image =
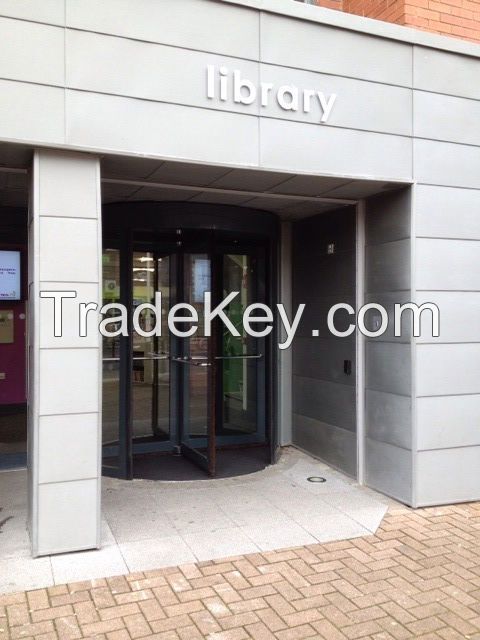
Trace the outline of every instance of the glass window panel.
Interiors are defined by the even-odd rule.
[[[133,405],[133,434],[135,439],[149,440],[168,439],[170,434],[170,369],[168,360],[157,359],[169,353],[169,337],[166,323],[167,315],[158,320],[162,323],[162,337],[154,335],[146,337],[133,332],[133,362],[132,383]],[[134,252],[132,274],[133,306],[134,310],[140,305],[146,303],[155,304],[155,291],[162,291],[164,309],[168,308],[170,301],[170,262],[168,256],[158,257],[151,252]],[[139,324],[143,331],[150,332],[154,330],[157,322],[156,314],[151,309],[144,309],[139,317]]]
[[[211,290],[211,267],[208,255],[204,254],[186,254],[185,259],[185,301],[193,305],[197,312],[199,318],[198,329],[194,336],[184,340],[186,349],[185,355],[189,356],[201,362],[208,358],[208,339],[204,337],[204,293]],[[187,437],[206,437],[208,426],[208,367],[192,366],[184,366],[185,386],[187,393],[184,409],[184,427]]]
[[[235,358],[237,356],[257,354],[258,340],[248,335],[243,328],[243,314],[246,307],[255,301],[255,269],[254,258],[248,255],[236,254],[225,254],[223,260],[223,297],[234,291],[238,291],[239,295],[227,306],[226,314],[240,333],[239,337],[234,336],[225,328],[223,334],[222,347],[224,356],[233,356],[222,361],[223,369],[222,381],[223,385],[222,398],[223,423],[217,425],[217,435],[250,434],[257,432],[257,370],[258,360]],[[260,331],[263,325],[256,323],[255,329]]]
[[[119,399],[120,381],[119,377],[120,337],[109,337],[103,336],[103,403],[102,407],[103,429],[103,446],[118,444],[119,436]],[[103,304],[120,303],[120,251],[116,249],[105,249],[103,253]],[[105,317],[116,317],[119,312],[112,310],[107,313]],[[109,331],[115,331],[115,325],[111,324],[108,327]]]

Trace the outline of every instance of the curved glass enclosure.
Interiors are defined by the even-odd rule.
[[[122,302],[128,311],[129,335],[109,335],[103,338],[103,439],[104,473],[126,478],[133,477],[134,455],[157,452],[172,452],[187,457],[212,477],[216,474],[216,450],[225,447],[266,444],[272,442],[269,407],[273,386],[270,337],[252,337],[245,332],[242,321],[244,310],[253,303],[271,304],[271,237],[240,230],[174,228],[143,229],[136,220],[138,227],[130,226],[114,233],[105,233],[103,254],[103,304]],[[198,330],[189,337],[178,337],[169,330],[167,319],[170,308],[177,303],[189,303],[198,315]],[[211,294],[212,309],[233,292],[238,293],[223,310],[238,334],[234,336],[217,317],[212,323],[211,335],[206,335],[204,324],[206,292]],[[120,334],[120,317],[108,325],[109,333]],[[106,315],[114,318],[120,312],[112,307]],[[137,320],[140,331],[133,330],[133,317]]]

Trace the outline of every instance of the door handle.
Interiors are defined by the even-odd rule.
[[[165,352],[159,352],[157,353],[153,352],[149,352],[147,355],[151,357],[148,359],[162,360],[166,360],[170,358],[170,354],[169,354]]]
[[[244,354],[246,355],[242,355],[220,356],[215,356],[215,360],[219,360],[238,359],[246,360],[249,359],[261,359],[263,356],[263,354]]]
[[[211,366],[211,362],[207,362],[205,357],[174,357],[170,360],[182,364],[187,364],[193,366],[202,367],[206,367]]]
[[[157,354],[153,353],[146,356],[134,356],[131,360],[138,361],[164,360],[171,358],[168,354]],[[120,357],[107,357],[103,358],[103,362],[116,362],[120,361]]]

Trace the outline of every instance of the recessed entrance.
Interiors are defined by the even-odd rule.
[[[1,206],[0,215],[0,471],[24,467],[27,463],[27,360],[26,345],[27,323],[27,241],[26,237],[27,223],[26,209]]]
[[[236,457],[231,448],[252,447],[251,470],[255,471],[267,464],[271,458],[268,402],[271,392],[270,338],[249,336],[242,327],[242,314],[254,302],[270,303],[270,247],[268,238],[239,230],[178,228],[154,229],[130,228],[119,238],[104,238],[103,279],[104,304],[122,302],[128,310],[130,319],[137,313],[142,334],[129,330],[129,336],[115,335],[104,337],[103,360],[103,435],[104,473],[124,477],[188,479],[188,467],[193,464],[209,476],[237,474],[250,470],[244,452]],[[179,302],[194,306],[199,318],[197,333],[189,337],[177,337],[168,329],[167,318],[169,309]],[[204,317],[204,294],[210,291],[212,309],[233,291],[239,293],[225,308],[226,316],[241,335],[233,336],[219,319],[213,320],[210,338],[205,336]],[[136,311],[143,304],[156,305],[155,292],[161,293],[161,314],[152,308]],[[165,454],[175,455],[179,474],[172,472],[172,459]],[[116,325],[112,323],[108,329],[115,333]],[[199,475],[193,468],[192,478]],[[190,325],[178,327],[186,331]]]

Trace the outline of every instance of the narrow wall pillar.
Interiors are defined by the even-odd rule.
[[[280,435],[279,439],[281,447],[292,444],[292,347],[278,351],[279,369],[279,413]],[[279,302],[283,304],[288,317],[292,319],[292,257],[291,253],[292,235],[291,221],[283,221],[281,225],[280,268],[280,298]],[[282,327],[280,334],[283,342],[286,338],[286,333]]]
[[[29,434],[29,521],[33,556],[99,547],[100,543],[100,493],[101,343],[96,326],[96,314],[91,314],[86,338],[79,335],[78,306],[81,302],[100,302],[101,262],[101,224],[100,169],[98,158],[84,154],[37,150],[34,155],[29,214]],[[64,300],[62,337],[54,337],[53,321],[54,299],[40,299],[40,291],[76,291],[76,300]]]

